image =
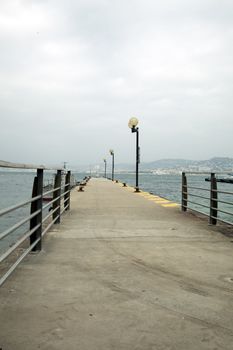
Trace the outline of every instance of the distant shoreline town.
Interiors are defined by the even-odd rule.
[[[199,161],[195,160],[177,159],[163,159],[152,162],[144,163],[140,163],[140,173],[147,173],[157,175],[180,175],[183,171],[198,172],[226,172],[233,173],[233,158],[225,157],[215,157],[208,160],[203,160]],[[135,166],[131,164],[116,164],[115,171],[119,173],[133,173],[135,170]],[[101,171],[102,167],[97,166]]]
[[[140,164],[139,171],[142,174],[167,175],[180,175],[184,171],[208,173],[213,172],[226,172],[232,175],[233,173],[233,158],[225,157],[215,157],[208,160],[199,160],[173,159],[162,159],[151,162],[143,162]],[[104,172],[104,164],[75,165],[69,162],[67,167],[76,173],[100,174]],[[131,174],[135,173],[135,165],[133,164],[121,163],[123,164],[115,164],[115,172],[125,174]],[[19,169],[14,169],[0,168],[0,172],[33,172],[33,170]],[[108,174],[111,170],[111,165],[109,161],[107,168]]]

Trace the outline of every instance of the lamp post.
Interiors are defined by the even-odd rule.
[[[105,164],[105,179],[106,177],[106,173],[107,163],[106,159],[103,159],[103,160]]]
[[[112,181],[114,181],[114,150],[110,149],[109,151],[111,156],[112,156]]]
[[[138,119],[133,117],[129,120],[128,125],[131,130],[132,133],[135,133],[136,131],[136,181],[135,192],[140,192],[139,187],[139,171],[140,155],[139,138],[139,128],[137,127],[138,123]]]

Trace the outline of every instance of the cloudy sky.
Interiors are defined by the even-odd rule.
[[[142,161],[151,161],[164,158],[206,159],[215,156],[232,156],[233,142],[232,132],[233,126],[233,0],[40,0],[0,0],[0,114],[1,122],[0,135],[1,159],[10,161],[51,164],[58,164],[65,160],[74,165],[102,162],[103,157],[109,157],[108,148],[114,148],[117,162],[134,162],[135,135],[131,134],[127,125],[130,117],[135,116],[139,119]]]

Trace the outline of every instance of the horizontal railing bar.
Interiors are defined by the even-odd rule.
[[[54,220],[53,218],[53,220],[45,229],[42,233],[42,237],[45,235],[48,230],[52,227],[55,222],[59,217],[59,216],[58,214]]]
[[[63,205],[64,204],[71,198],[68,198],[64,199]]]
[[[42,207],[42,211],[43,210],[50,206],[52,202],[53,201],[49,201],[47,204]]]
[[[210,192],[210,189],[201,188],[192,186],[188,186],[188,188],[200,190],[206,191]]]
[[[36,226],[31,230],[27,232],[12,246],[2,255],[0,257],[0,263],[4,260],[18,247],[29,237],[42,225],[40,224],[39,224]]]
[[[65,210],[65,207],[64,207],[61,212],[61,216],[64,212]]]
[[[233,195],[233,192],[224,191],[218,190],[213,190],[213,192],[220,193],[220,194],[224,194]]]
[[[186,205],[183,205],[183,207],[188,209],[197,211],[199,213],[205,214],[205,215],[210,217],[214,219],[217,219],[222,221],[224,222],[226,221],[223,221],[224,220],[219,218],[219,217],[206,214],[206,213],[198,211],[198,210],[191,208]],[[211,207],[211,208],[209,207],[205,207],[208,208],[215,210],[224,214],[233,215],[233,213],[228,212],[223,210]],[[189,201],[189,203],[200,205],[202,204],[200,204]],[[233,223],[230,224],[233,225]]]
[[[189,200],[185,200],[189,203],[190,203],[200,206],[204,207],[209,209],[210,207],[203,204],[194,202]]]
[[[202,196],[190,193],[189,192],[189,196],[191,196],[200,198],[208,200],[209,200],[211,199],[203,196]]]
[[[34,241],[32,245],[27,249],[24,252],[20,257],[10,268],[0,279],[0,288],[2,285],[6,280],[12,273],[20,263],[30,252],[38,243],[41,239],[41,237],[40,237],[35,241]]]
[[[209,217],[217,220],[219,218],[216,216],[212,215],[208,215]]]
[[[217,199],[212,198],[212,202],[213,201],[226,204],[231,205],[233,205],[233,203],[231,202],[229,202]]]
[[[233,216],[233,213],[231,212],[224,211],[220,209],[212,208],[213,209],[218,211],[219,212],[229,215]]]
[[[210,215],[199,210],[188,207],[190,206],[184,205],[183,206],[183,207],[192,211],[194,211],[201,214],[212,218],[222,222],[229,225],[233,226],[233,223],[229,221],[225,220],[213,215]],[[217,212],[221,212],[221,213],[233,216],[233,213],[216,208],[211,207],[211,208],[206,206],[199,203],[197,203],[190,201],[186,201],[193,204],[199,205],[206,208],[216,210]],[[233,203],[222,202],[227,204],[231,204]],[[216,202],[216,199],[212,199],[215,200]]]
[[[17,209],[35,201],[41,198],[41,195],[39,195],[30,199],[19,203],[15,205],[1,210],[0,212],[0,216],[4,215]]]
[[[210,217],[219,221],[230,225],[233,226],[233,222],[230,222],[228,221],[215,216],[210,216]]]
[[[195,212],[199,213],[205,216],[209,217],[209,215],[199,210],[188,207],[186,208],[188,209]]]
[[[61,197],[63,197],[68,193],[71,191],[69,190],[61,194]]]
[[[49,213],[46,217],[43,218],[42,223],[44,223],[52,214],[58,210],[60,206],[57,207],[53,210],[50,212]]]
[[[66,210],[69,205],[67,204],[63,209],[61,212],[61,216],[65,210]]]
[[[226,204],[231,205],[233,205],[233,203],[231,202],[224,201],[217,199],[212,198],[213,201]],[[191,196],[202,198],[208,200],[210,200],[210,198],[205,197],[197,195],[192,194],[187,192],[183,192],[183,194],[189,194]],[[184,197],[183,199],[185,199]]]
[[[29,216],[19,222],[3,232],[3,233],[0,234],[0,240],[2,239],[20,227],[28,221],[30,220],[41,212],[41,209],[38,210]]]
[[[57,190],[61,189],[59,188],[61,187],[57,187],[57,188],[47,191],[43,193],[43,197],[46,195],[56,191]]]
[[[64,208],[65,211],[69,206],[69,204],[67,204]]]
[[[187,206],[184,205],[182,206],[190,210],[201,214],[205,216],[210,217],[219,221],[227,224],[233,226],[233,223],[226,220],[222,219],[218,217],[213,216],[209,216],[208,214],[203,212],[196,209],[191,208]],[[212,208],[215,209],[216,211],[216,208]]]
[[[57,196],[56,198],[50,201],[45,205],[44,205],[42,209],[44,210],[45,209],[59,199],[61,196]]]
[[[14,163],[0,160],[0,167],[7,168],[27,169],[34,169],[51,170],[65,170],[67,169],[60,167],[62,168],[56,167],[46,167],[43,165],[26,164],[18,163]]]
[[[56,200],[52,200],[47,203],[47,204],[42,207],[42,210],[46,209],[48,207],[54,202],[58,199],[54,199]]]
[[[233,226],[233,223],[223,219],[219,218],[218,217],[218,221],[225,223],[229,225]]]

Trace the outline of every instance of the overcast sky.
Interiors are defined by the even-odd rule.
[[[232,132],[233,126],[233,0],[20,0],[0,0],[0,115],[1,120],[0,135],[1,159],[10,161],[51,164],[57,164],[67,160],[71,165],[98,163],[105,157],[109,158],[108,149],[114,148],[117,163],[134,161],[135,134],[131,134],[128,124],[129,117],[136,116],[139,120],[142,162],[165,158],[206,159],[215,156],[232,156],[233,142]]]

